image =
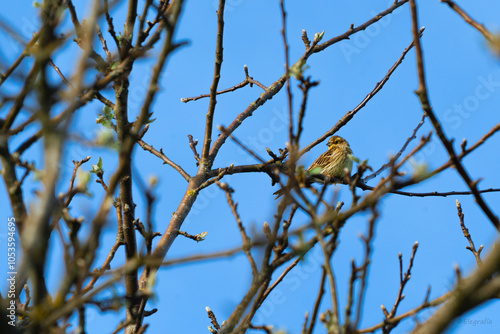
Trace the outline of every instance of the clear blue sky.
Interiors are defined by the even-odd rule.
[[[383,319],[380,303],[390,309],[396,297],[399,284],[398,252],[402,253],[406,268],[415,240],[420,244],[400,314],[422,303],[428,285],[432,286],[431,299],[453,288],[456,263],[466,275],[476,267],[475,259],[465,247],[468,243],[462,234],[456,212],[455,197],[435,198],[413,198],[390,195],[381,204],[361,328],[377,324]],[[422,40],[431,102],[449,137],[455,138],[457,146],[466,137],[471,145],[500,120],[500,62],[489,50],[482,36],[442,3],[434,1],[419,1],[420,25],[427,27]],[[331,128],[342,115],[353,109],[386,73],[412,40],[409,6],[405,6],[367,30],[335,45],[309,59],[306,74],[322,82],[310,94],[301,145],[306,145]],[[206,99],[184,104],[179,99],[208,92],[212,81],[216,32],[216,1],[187,1],[176,41],[190,41],[168,60],[154,107],[156,120],[144,139],[192,174],[197,170],[187,139],[188,133],[202,141],[208,103]],[[159,312],[144,321],[150,324],[149,333],[204,333],[209,323],[204,306],[210,306],[220,321],[228,317],[250,285],[251,273],[246,258],[242,255],[228,259],[162,269],[157,278],[156,295],[146,308],[158,307]],[[220,89],[231,87],[244,79],[243,65],[247,64],[251,76],[268,86],[285,72],[279,1],[227,0],[225,20],[224,56]],[[384,88],[339,134],[348,140],[356,156],[377,169],[400,148],[420,120],[422,111],[414,91],[417,87],[415,56],[412,50]],[[286,1],[291,63],[304,53],[301,30],[306,29],[311,39],[316,32],[325,31],[325,40],[345,32],[352,23],[359,25],[389,6],[394,1]],[[257,315],[255,324],[272,324],[291,333],[300,333],[305,311],[312,309],[321,272],[321,255],[317,249],[311,253],[272,294]],[[212,186],[202,192],[182,229],[192,234],[208,231],[207,239],[200,243],[178,237],[166,259],[227,249],[241,244],[239,232],[222,191]],[[234,135],[265,158],[265,146],[276,152],[288,140],[286,95],[284,91],[256,111]],[[234,198],[248,231],[261,232],[263,221],[272,221],[277,203],[272,195],[275,190],[266,174],[240,174],[224,179],[235,189]],[[158,199],[154,217],[157,231],[164,231],[186,188],[185,179],[157,158],[137,147],[135,153],[135,167],[145,181],[152,175],[159,176]],[[349,221],[340,236],[340,245],[333,259],[342,311],[345,305],[351,258],[361,261],[363,247],[358,235],[365,232],[368,215],[360,215]],[[464,161],[473,178],[483,177],[480,188],[500,187],[498,171],[500,136],[496,135]],[[87,147],[82,140],[74,140],[67,148],[60,191],[67,188],[73,161],[91,155],[87,170],[102,156],[107,177],[117,164],[115,151]],[[484,244],[486,255],[498,234],[470,197],[460,196],[466,222],[477,246]],[[236,116],[262,93],[256,86],[218,97],[215,124],[229,125]],[[0,17],[28,40],[38,26],[38,20],[30,1],[7,2]],[[449,333],[496,333],[500,331],[500,305],[491,303],[460,318],[473,320],[492,319],[492,324],[479,326],[457,322]],[[134,65],[129,103],[133,115],[138,112],[152,72],[152,60],[143,60]],[[500,2],[481,4],[469,0],[458,3],[493,32],[500,31]],[[466,186],[452,168],[430,181],[407,190],[418,192],[466,190]],[[73,126],[86,139],[93,140],[98,130],[95,119],[102,107],[95,101],[76,113]],[[110,333],[124,314],[101,314],[97,308],[88,307],[88,333]],[[213,167],[253,163],[254,159],[228,141],[220,153]],[[414,161],[433,169],[448,160],[437,138]],[[103,193],[97,185],[90,188],[94,198],[79,197],[73,201],[72,214],[92,216]],[[57,289],[63,265],[60,243],[52,242],[49,266],[49,289]],[[1,32],[1,65],[10,64],[23,49],[12,37]],[[64,73],[70,74],[79,51],[73,44],[54,60]],[[100,266],[115,238],[115,217],[111,216],[103,241],[104,245],[96,266]],[[0,200],[4,222],[11,213],[2,181],[0,188]],[[490,193],[483,196],[493,210],[500,214],[500,193]],[[306,167],[326,148],[321,143],[302,159]],[[145,216],[144,200],[136,187],[137,216]],[[14,81],[1,87],[1,94],[18,92],[20,85]],[[116,9],[115,27],[122,30],[125,7]],[[32,190],[41,186],[30,178],[24,192],[28,200],[33,198]],[[40,160],[41,145],[36,144],[26,153],[26,157]],[[393,333],[405,333],[413,328],[414,320],[406,320]],[[340,198],[348,202],[351,195],[345,187],[339,187]],[[301,94],[294,89],[294,111],[299,109]],[[418,135],[426,134],[433,128],[427,120]],[[88,12],[87,2],[79,2],[77,10]],[[432,311],[424,311],[418,319],[425,319]],[[124,259],[120,251],[114,268]],[[299,216],[295,224],[306,223],[305,218]],[[3,244],[6,231],[2,227],[0,236]],[[331,306],[325,297],[322,309]],[[16,147],[21,140],[15,138],[11,147]],[[103,94],[113,99],[112,90]],[[324,333],[319,323],[316,333]],[[102,31],[108,30],[103,20]],[[412,165],[405,168],[411,174]]]

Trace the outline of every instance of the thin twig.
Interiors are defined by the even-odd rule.
[[[121,48],[120,43],[117,37],[116,33],[114,29],[113,19],[110,15],[109,13],[109,9],[108,0],[104,0],[104,8],[107,24],[108,22],[108,31],[112,37],[115,42],[115,44],[117,48],[119,54],[121,54]]]
[[[397,161],[403,152],[404,152],[411,141],[416,138],[416,134],[420,128],[424,123],[426,116],[426,114],[424,113],[421,120],[413,131],[412,135],[408,138],[407,139],[405,143],[399,151],[394,157],[395,161]],[[381,173],[388,168],[389,168],[389,164],[385,164],[381,166],[381,168],[371,174],[367,176],[363,179],[363,182],[366,182],[376,177]]]
[[[284,5],[284,0],[280,0],[280,4],[282,19],[282,27],[281,31],[283,40],[285,56],[285,76],[287,80],[286,82],[287,96],[288,107],[289,115],[289,142],[292,146],[294,142],[294,131],[293,112],[293,108],[292,104],[293,98],[290,81],[289,53],[289,49],[287,41],[286,28],[287,28],[286,23],[286,18],[287,14]],[[294,150],[293,148],[290,150]]]
[[[200,157],[197,151],[196,146],[198,144],[198,140],[193,140],[193,136],[190,134],[188,135],[189,141],[189,145],[191,149],[192,150],[196,161],[198,166],[200,159]]]
[[[451,296],[451,292],[449,292],[431,301],[427,301],[427,298],[422,304],[415,308],[400,315],[390,319],[384,319],[384,321],[374,326],[368,328],[362,329],[357,331],[358,334],[372,333],[382,328],[388,324],[396,324],[403,320],[407,318],[412,317],[419,313],[421,311],[425,309],[438,306],[442,304],[448,300]]]
[[[167,267],[177,265],[181,265],[209,260],[218,259],[229,257],[233,256],[242,252],[243,248],[241,246],[230,249],[218,252],[197,254],[185,257],[182,257],[174,259],[163,261],[161,264],[162,267]],[[255,243],[252,245],[256,245]]]
[[[267,87],[262,84],[258,81],[254,80],[251,76],[250,78],[248,74],[248,68],[245,64],[244,68],[246,76],[245,80],[240,83],[235,85],[235,86],[216,92],[217,95],[224,94],[226,93],[235,91],[246,86],[250,84],[251,88],[253,84],[255,84],[261,88],[265,91],[266,91]],[[181,98],[181,101],[185,103],[192,101],[195,101],[204,98],[210,97],[210,94],[202,94],[196,97]]]
[[[80,291],[80,294],[85,294],[89,291],[93,289],[97,281],[105,272],[111,268],[110,264],[114,257],[117,251],[120,246],[124,245],[125,241],[116,240],[114,245],[112,247],[105,261],[101,267],[97,270],[95,270],[93,276],[91,280],[87,285],[87,286]]]
[[[403,273],[403,261],[401,252],[398,256],[399,260],[400,274],[400,284],[398,294],[396,300],[390,313],[386,309],[384,305],[381,306],[384,313],[386,319],[393,319],[395,316],[400,303],[405,297],[403,293],[405,287],[411,277],[411,270],[413,266],[415,256],[419,245],[417,241],[413,246],[412,254],[410,260],[406,273]],[[383,328],[384,333],[388,333],[394,328],[397,323],[388,323]]]
[[[461,203],[457,200],[456,199],[456,204],[461,227],[465,238],[468,240],[470,246],[466,246],[466,249],[470,250],[473,254],[475,257],[478,266],[482,265],[482,261],[480,255],[484,247],[483,245],[480,246],[478,250],[476,250],[475,246],[468,229],[466,227],[464,221],[464,214],[462,210]]]
[[[149,35],[150,32],[157,23],[163,24],[162,16],[167,12],[165,7],[169,5],[169,1],[160,1],[159,6],[155,6],[157,10],[156,16],[153,22],[147,21],[147,27],[148,28],[144,29],[144,25],[149,7],[152,3],[152,0],[148,0],[144,7],[143,14],[140,18],[139,25],[139,32],[137,37],[136,46],[140,46]]]
[[[5,118],[2,128],[5,130],[9,129],[13,124],[19,113],[22,109],[26,98],[31,91],[35,81],[39,73],[40,69],[36,64],[34,64],[25,79],[25,82],[16,98],[15,97],[15,102],[11,108],[8,114]]]
[[[80,48],[85,51],[88,46],[84,44],[88,38],[84,35],[92,33],[89,31],[84,31],[81,25],[77,16],[76,10],[71,0],[67,0],[66,3],[68,9],[70,13],[71,19],[73,23],[77,37],[76,41]],[[102,68],[103,69],[108,68],[107,62],[97,53],[91,49],[87,55],[96,62],[98,68]]]
[[[404,196],[413,197],[440,197],[455,196],[470,195],[474,194],[470,191],[460,191],[438,192],[438,191],[419,193],[421,192],[408,192],[397,190],[392,190],[388,192],[390,193]],[[500,188],[490,188],[488,189],[478,190],[479,194],[480,193],[500,192]],[[361,183],[356,184],[356,186],[363,190],[372,190],[375,188]],[[399,184],[395,184],[396,189]]]
[[[164,163],[165,164],[167,164],[176,170],[187,181],[191,180],[191,176],[179,165],[174,162],[170,159],[164,154],[162,149],[159,150],[159,151],[155,149],[152,145],[147,144],[144,140],[141,139],[136,142],[144,149],[144,150],[149,152],[161,159]]]
[[[320,225],[314,222],[313,223],[313,227],[316,231],[316,235],[322,249],[324,258],[324,269],[328,278],[330,287],[330,295],[332,303],[332,309],[330,322],[335,330],[340,330],[340,321],[339,314],[338,295],[336,282],[335,275],[331,263],[331,259],[335,245],[336,235],[338,234],[333,235],[328,243],[324,240],[323,232],[320,228]]]
[[[232,193],[235,191],[226,183],[215,182],[226,194],[227,201],[235,218],[242,237],[243,243],[242,247],[248,259],[252,269],[252,273],[254,277],[258,274],[258,269],[254,259],[251,253],[251,240],[248,236],[244,227],[240,216],[237,210],[238,203],[233,202]]]
[[[77,171],[81,166],[82,165],[87,162],[91,159],[91,156],[87,156],[87,157],[79,161],[73,161],[75,168],[74,166],[72,177],[71,177],[69,189],[67,193],[67,197],[64,203],[64,207],[68,207],[72,199],[75,194],[73,191],[74,187],[74,182],[76,178],[76,175]]]
[[[136,45],[140,45],[142,43],[143,39],[144,30],[144,26],[146,22],[148,12],[153,2],[153,0],[147,0],[144,5],[142,13],[142,15],[138,16],[139,22],[138,29],[138,33],[136,41]],[[163,2],[165,1],[160,1],[159,6],[161,7]],[[158,11],[157,14],[157,18],[158,20],[159,16],[160,11]],[[148,27],[151,22],[148,21]]]
[[[24,59],[24,58],[30,54],[32,48],[38,40],[40,34],[38,31],[27,44],[25,48],[21,54],[12,64],[5,72],[0,74],[0,87],[8,78],[21,63]]]
[[[357,303],[356,318],[354,324],[354,329],[358,330],[361,319],[362,307],[364,304],[364,296],[368,282],[368,268],[371,261],[370,257],[371,257],[373,249],[371,245],[374,237],[375,223],[379,216],[379,214],[374,207],[372,210],[372,215],[369,220],[368,225],[368,231],[367,236],[363,237],[362,238],[365,245],[365,249],[364,262],[360,269],[361,273],[361,278],[360,276],[361,284],[359,290]]]
[[[375,15],[369,20],[362,24],[356,27],[352,26],[344,33],[340,35],[335,37],[307,50],[305,54],[301,57],[306,60],[311,54],[315,53],[320,52],[325,49],[332,45],[337,43],[343,40],[348,39],[354,34],[367,28],[380,20],[408,2],[410,0],[396,0],[389,8]]]
[[[213,123],[215,108],[217,102],[216,97],[217,89],[221,74],[221,68],[223,60],[223,45],[224,23],[224,16],[225,0],[219,0],[219,5],[217,13],[217,20],[218,24],[216,45],[215,66],[212,85],[210,89],[210,96],[209,109],[206,118],[206,123],[205,134],[201,157],[200,168],[208,169],[211,168],[213,159],[209,159],[209,156],[212,139]]]
[[[265,332],[267,334],[273,334],[273,326],[267,325],[261,325],[259,326],[251,324],[250,323],[249,328],[257,330],[261,330]]]
[[[259,155],[249,148],[239,140],[231,134],[228,134],[228,133],[227,129],[222,126],[219,126],[218,128],[223,134],[227,134],[229,138],[233,140],[235,143],[252,156],[262,163],[265,163],[265,160],[259,156]]]
[[[107,60],[109,64],[112,64],[113,60],[112,54],[111,53],[108,48],[106,40],[103,35],[101,30],[98,24],[97,23],[95,28],[99,39],[100,40],[103,47],[104,52],[105,50]]]
[[[306,107],[310,88],[317,86],[319,83],[319,81],[310,81],[310,77],[308,77],[304,80],[303,80],[299,86],[303,94],[301,106],[299,112],[297,129],[297,133],[295,139],[296,144],[298,145],[300,140],[301,135],[303,130],[303,122],[306,110]]]
[[[264,293],[261,300],[265,300],[268,296],[280,282],[284,281],[283,280],[290,271],[299,263],[302,258],[300,257],[299,257],[291,263],[276,280]]]
[[[458,158],[461,160],[466,156],[473,152],[483,144],[493,135],[500,130],[500,123],[498,123],[487,133],[480,138],[476,143],[469,148],[462,147],[462,151],[459,155]],[[452,166],[452,162],[450,158],[448,161],[439,167],[423,176],[422,181],[431,177],[443,171]],[[407,182],[402,182],[397,186],[400,188],[408,186],[410,184]]]
[[[204,232],[194,235],[192,235],[186,232],[178,230],[178,234],[183,236],[189,239],[191,239],[197,242],[203,241],[207,233],[208,232]]]
[[[312,334],[315,326],[317,317],[319,312],[319,308],[321,304],[322,299],[324,295],[325,290],[324,285],[325,287],[326,277],[326,271],[324,267],[323,266],[322,274],[321,278],[318,292],[311,317],[311,321],[308,328],[307,333],[303,333],[306,334]]]
[[[444,3],[445,3],[453,10],[459,15],[469,24],[476,29],[490,42],[494,41],[494,36],[484,25],[479,23],[472,18],[459,6],[453,1],[451,0],[439,0]]]

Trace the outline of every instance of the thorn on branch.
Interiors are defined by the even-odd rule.
[[[483,178],[480,178],[476,180],[471,182],[471,185],[475,188],[477,188],[478,183],[481,182]]]

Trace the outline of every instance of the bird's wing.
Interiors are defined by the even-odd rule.
[[[320,167],[325,168],[326,165],[328,165],[331,159],[331,152],[330,150],[325,152],[316,159],[307,170],[312,170],[313,168]]]

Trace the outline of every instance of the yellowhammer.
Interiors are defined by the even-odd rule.
[[[347,169],[349,173],[351,173],[353,164],[352,155],[352,150],[348,142],[343,138],[339,136],[332,136],[326,145],[330,148],[316,159],[307,170],[310,171],[318,167],[322,167],[320,173],[327,176],[341,178],[345,177],[345,169]]]
[[[343,138],[339,136],[332,136],[327,143],[328,150],[319,156],[306,171],[312,171],[326,176],[342,178],[346,176],[346,169],[350,175],[353,166],[352,153],[353,153],[348,142]],[[283,188],[274,193],[278,197],[283,194]],[[320,172],[315,171],[321,167]]]

